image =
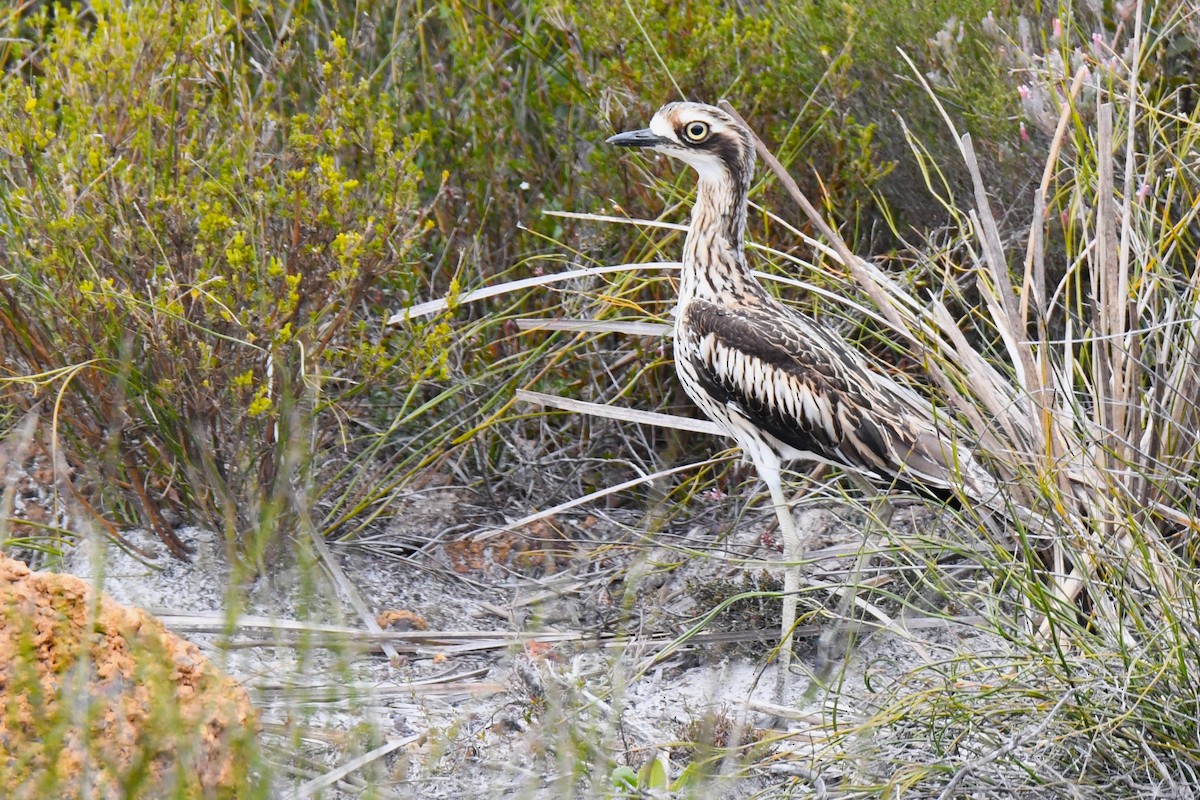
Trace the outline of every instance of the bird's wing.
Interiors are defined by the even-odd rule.
[[[734,406],[755,425],[796,450],[860,472],[877,481],[919,485],[926,489],[945,489],[953,485],[970,454],[937,431],[928,409],[920,409],[911,392],[870,367],[838,334],[779,307],[754,307],[731,309],[696,299],[685,307],[687,328],[695,340],[689,358],[704,387],[715,400]]]

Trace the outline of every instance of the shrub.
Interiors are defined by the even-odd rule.
[[[459,241],[476,235],[483,243],[475,269],[489,278],[542,244],[519,233],[508,211],[541,234],[574,240],[579,225],[537,218],[542,205],[588,211],[613,198],[656,205],[655,193],[637,193],[620,164],[600,143],[617,128],[643,125],[660,104],[684,97],[711,102],[728,98],[778,151],[807,190],[824,193],[833,216],[856,228],[853,243],[890,241],[875,202],[880,194],[897,207],[902,224],[925,228],[944,223],[945,211],[922,192],[896,112],[901,109],[911,127],[927,137],[941,162],[954,152],[941,135],[941,121],[898,51],[902,47],[923,71],[941,73],[945,90],[968,115],[968,128],[996,151],[1017,144],[1016,82],[1007,80],[997,53],[1008,42],[980,36],[980,28],[995,29],[994,3],[964,0],[919,5],[895,0],[865,4],[788,2],[750,5],[713,0],[699,3],[598,4],[571,0],[516,0],[471,7],[438,4],[414,22],[419,42],[414,68],[407,80],[413,99],[412,123],[430,131],[439,147],[421,154],[430,168],[449,169],[458,201],[439,217],[441,234]],[[611,261],[630,243],[629,238],[610,231],[587,254]],[[900,160],[908,162],[894,180],[887,177]],[[948,26],[953,28],[950,49],[942,43]],[[664,165],[658,175],[675,176],[675,169]]]
[[[213,0],[42,6],[24,15],[9,11],[6,26],[31,35],[9,39],[0,91],[0,324],[5,341],[4,401],[49,415],[86,506],[119,523],[141,522],[153,528],[177,555],[185,551],[163,509],[178,508],[232,535],[270,524],[310,476],[311,455],[326,448],[373,383],[414,380],[439,369],[439,349],[427,341],[409,352],[397,371],[403,350],[374,333],[383,310],[378,284],[388,274],[399,285],[415,285],[417,249],[425,225],[418,195],[424,179],[412,160],[425,135],[401,129],[406,99],[385,81],[394,54],[373,27],[356,28],[350,15],[337,18],[352,36],[299,19],[274,30],[269,3],[237,15]]]

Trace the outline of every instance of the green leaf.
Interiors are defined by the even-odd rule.
[[[644,789],[669,789],[669,779],[666,766],[662,757],[656,757],[645,764],[638,777],[638,785]]]
[[[672,792],[677,792],[696,782],[701,773],[700,764],[694,761],[686,766],[682,771],[679,777],[675,780],[671,786]]]
[[[636,790],[638,783],[638,776],[632,768],[623,764],[613,769],[610,775],[610,780],[617,789]]]

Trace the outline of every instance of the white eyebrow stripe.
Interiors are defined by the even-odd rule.
[[[674,131],[666,119],[662,116],[656,114],[652,119],[650,123],[650,130],[657,135],[670,139],[672,141],[678,141]]]

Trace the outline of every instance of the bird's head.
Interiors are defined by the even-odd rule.
[[[649,128],[621,133],[609,138],[606,143],[629,147],[647,148],[681,160],[692,166],[703,180],[720,181],[730,180],[737,186],[747,188],[754,167],[755,155],[753,140],[748,130],[719,108],[694,102],[673,102],[662,107],[652,118]]]

